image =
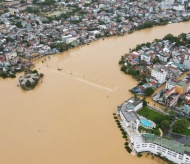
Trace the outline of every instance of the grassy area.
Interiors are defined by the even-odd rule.
[[[184,133],[180,133],[184,135],[190,136],[190,130],[189,129],[186,129],[182,132]]]
[[[156,118],[161,117],[165,116],[164,115],[158,112],[152,110],[147,107],[145,107],[143,108],[137,112],[138,114],[146,118],[155,122]]]

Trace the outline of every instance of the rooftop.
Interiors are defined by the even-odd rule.
[[[137,114],[135,113],[137,112],[131,111],[130,112],[126,110],[121,108],[121,111],[127,122],[139,120],[139,118]]]
[[[168,140],[164,138],[156,136],[157,135],[151,134],[144,134],[142,135],[145,142],[148,143],[153,143],[161,146],[171,150],[178,153],[182,154],[186,153],[184,154],[190,154],[190,147],[184,145],[177,142],[173,140]]]
[[[123,110],[133,111],[135,107],[141,103],[142,102],[138,97],[134,98],[136,97],[133,97],[123,103],[121,109],[121,110],[125,111]]]

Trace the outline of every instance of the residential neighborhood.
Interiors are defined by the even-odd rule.
[[[176,79],[184,73],[188,72],[189,68],[189,64],[186,64],[190,62],[189,54],[190,50],[189,41],[189,34],[182,34],[177,37],[173,37],[170,33],[161,40],[157,40],[151,43],[147,43],[145,44],[139,45],[128,54],[122,57],[119,63],[122,65],[121,70],[125,73],[130,75],[134,78],[139,82],[137,86],[131,89],[132,93],[142,96],[148,96],[154,93],[154,91],[160,86],[172,80]],[[186,82],[179,83],[180,87],[184,86],[189,85],[189,81],[185,80]],[[172,101],[166,106],[173,106]],[[190,90],[184,90],[183,94],[188,92]],[[152,88],[152,92],[147,92],[148,88],[150,91]],[[168,88],[175,93],[174,89]],[[178,99],[176,94],[175,99]],[[183,39],[185,41],[179,41]],[[171,40],[177,41],[175,42]],[[190,77],[186,77],[187,79]],[[180,93],[182,94],[181,90]]]
[[[99,38],[118,35],[122,35],[127,32],[130,33],[136,30],[151,27],[157,25],[164,25],[169,23],[173,23],[190,20],[190,3],[187,1],[178,1],[168,0],[159,2],[147,0],[131,2],[122,0],[102,1],[82,1],[72,1],[62,0],[58,1],[48,0],[30,1],[32,0],[22,1],[7,0],[1,3],[0,28],[0,40],[1,72],[8,74],[10,77],[14,69],[20,69],[20,67],[26,67],[25,64],[21,66],[20,61],[20,57],[33,60],[46,55],[59,53],[74,47],[89,43]],[[157,56],[161,61],[165,62],[170,56],[168,49],[170,49],[172,45],[166,45],[169,43],[164,43],[165,47],[163,53],[160,52]],[[146,53],[141,54],[141,60],[149,63],[152,49],[148,52],[144,49],[143,49]],[[145,75],[151,74],[145,68],[137,68]],[[159,78],[158,72],[154,72],[152,77]],[[160,83],[164,82],[166,77],[162,77],[161,81],[157,81]],[[12,67],[16,62],[19,66],[18,68]],[[187,68],[188,66],[188,61],[184,61]],[[7,72],[10,66],[12,71]],[[135,60],[130,61],[133,63],[138,62]],[[173,72],[175,73],[175,69],[171,68]],[[132,54],[134,59],[136,54]],[[177,57],[176,60],[180,60]]]

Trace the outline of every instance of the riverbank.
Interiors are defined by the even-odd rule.
[[[123,146],[124,142],[112,116],[117,106],[133,95],[127,91],[138,83],[134,79],[121,73],[117,62],[124,53],[137,44],[153,41],[156,38],[161,38],[169,32],[176,35],[185,32],[190,32],[190,22],[187,23],[173,24],[162,27],[157,27],[136,32],[132,34],[121,37],[113,37],[108,39],[95,41],[88,46],[84,46],[81,48],[75,48],[59,55],[52,56],[51,59],[47,59],[45,63],[41,63],[41,59],[34,62],[38,71],[44,73],[43,85],[37,87],[30,92],[21,91],[17,86],[18,82],[18,77],[15,79],[0,79],[1,84],[0,89],[1,104],[0,117],[1,122],[0,127],[1,131],[0,152],[0,163],[7,164],[13,163],[18,164],[38,164],[67,163],[76,164],[81,163],[85,164],[89,163],[96,164],[113,164],[117,163],[124,164],[127,162],[134,164],[138,163],[147,164],[151,164],[164,163],[145,156],[138,158],[127,153]],[[150,106],[155,103],[148,99]],[[59,72],[57,68],[63,68]]]

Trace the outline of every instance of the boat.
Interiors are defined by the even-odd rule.
[[[60,71],[63,69],[59,68],[56,70]]]

